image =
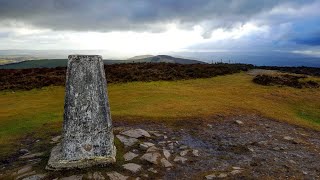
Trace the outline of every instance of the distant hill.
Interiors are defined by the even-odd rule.
[[[132,60],[143,59],[147,58],[154,57],[153,55],[139,55],[141,56],[136,56],[129,58],[128,59],[128,60]]]
[[[158,63],[162,62],[167,63],[188,64],[207,64],[204,62],[200,61],[181,58],[178,58],[166,55],[150,56],[152,55],[145,55],[141,56],[136,56],[132,58],[130,58],[126,60],[104,60],[104,64],[110,64],[131,63],[143,63],[147,62],[152,63]],[[38,68],[47,68],[62,67],[66,67],[67,65],[67,59],[43,59],[39,60],[30,60],[2,65],[0,65],[0,69],[19,69]]]
[[[187,64],[207,64],[207,63],[200,61],[196,60],[192,60],[183,58],[179,58],[171,56],[165,55],[156,55],[158,56],[145,57],[140,59],[136,58],[132,61],[137,62],[144,62],[161,63],[161,62],[168,63]]]

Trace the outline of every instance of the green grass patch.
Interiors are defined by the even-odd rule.
[[[298,125],[315,129],[320,130],[320,93],[319,89],[299,89],[287,87],[265,86],[257,85],[252,82],[253,77],[243,73],[214,77],[214,78],[171,81],[136,82],[117,84],[110,84],[108,88],[112,116],[115,121],[122,121],[125,119],[128,121],[145,121],[172,122],[186,118],[204,118],[220,115],[226,116],[252,113]],[[29,133],[36,132],[34,135],[40,138],[47,134],[48,138],[53,134],[60,132],[63,117],[64,95],[64,87],[48,87],[40,89],[36,89],[29,91],[4,91],[0,92],[0,157],[18,149],[18,139],[23,137]]]

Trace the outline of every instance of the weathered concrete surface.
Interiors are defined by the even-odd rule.
[[[75,167],[80,168],[98,164],[103,164],[115,162],[115,153],[114,138],[112,130],[112,124],[107,93],[107,86],[103,64],[102,57],[95,55],[70,55],[68,63],[66,86],[65,106],[63,128],[63,142],[53,149],[47,168],[50,169],[67,169]]]

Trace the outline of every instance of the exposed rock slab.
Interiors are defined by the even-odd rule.
[[[129,147],[133,145],[138,142],[138,139],[134,138],[127,137],[120,135],[116,135],[117,138],[127,147]]]
[[[135,138],[146,137],[151,137],[149,133],[146,131],[142,129],[131,129],[133,130],[128,130],[120,133],[120,134],[125,135],[129,137]]]

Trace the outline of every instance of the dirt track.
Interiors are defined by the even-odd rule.
[[[47,157],[37,158],[39,164],[34,167],[37,173],[45,173],[48,180],[58,177],[64,177],[72,175],[83,175],[84,179],[88,178],[88,173],[95,171],[99,171],[106,177],[106,172],[116,170],[122,174],[134,178],[139,177],[142,179],[204,179],[209,175],[224,177],[226,179],[320,179],[320,132],[307,129],[272,120],[255,115],[246,115],[248,116],[227,117],[217,116],[206,119],[194,119],[177,121],[168,124],[151,122],[136,123],[114,122],[115,134],[127,129],[137,128],[141,128],[150,132],[156,131],[164,135],[159,137],[153,136],[149,139],[142,139],[142,141],[146,141],[154,143],[156,147],[160,149],[164,148],[170,150],[172,156],[168,159],[174,166],[170,168],[164,168],[159,165],[155,165],[142,161],[138,158],[132,162],[143,165],[143,170],[135,174],[126,171],[121,168],[121,163],[113,167],[88,169],[84,171],[50,172],[43,170],[47,161]],[[0,180],[2,173],[5,177],[34,161],[17,160],[5,165],[0,172]],[[184,164],[173,160],[183,151],[182,146],[186,146],[190,150],[187,156],[183,156],[188,159]],[[142,156],[146,150],[139,149],[139,145],[122,149],[125,152],[132,151]],[[199,151],[199,157],[193,156],[190,152],[195,149]],[[48,141],[48,148],[43,150],[46,154],[50,152],[51,148]],[[152,167],[157,170],[156,174],[147,170]],[[177,142],[172,149],[169,144],[173,142]],[[117,147],[120,153],[122,148]]]

